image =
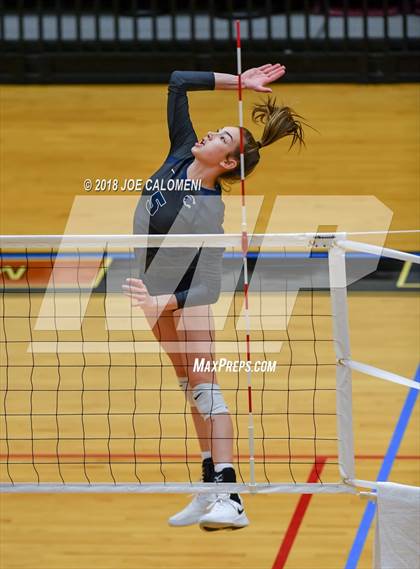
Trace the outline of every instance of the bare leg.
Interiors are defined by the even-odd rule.
[[[198,371],[194,369],[194,358],[203,358],[211,364],[214,360],[213,347],[214,327],[210,306],[186,308],[167,314],[163,313],[151,327],[155,335],[169,356],[179,377],[187,378],[189,388],[193,388],[202,383],[213,385],[217,383],[214,372]],[[218,481],[232,483],[236,482],[235,470],[231,467],[233,460],[233,426],[229,412],[212,415],[205,421],[196,408],[190,408],[202,451],[211,450],[212,459],[210,471],[205,468],[205,462],[203,462],[203,481]],[[199,523],[201,528],[209,531],[230,528],[238,529],[247,526],[249,522],[244,511],[242,501],[237,493],[218,494],[215,486],[215,493],[204,496],[197,495],[182,511],[169,518],[169,525],[182,526]],[[201,344],[197,348],[196,343]]]
[[[211,452],[210,443],[210,438],[208,434],[207,424],[196,408],[196,407],[191,406],[190,409],[195,428],[199,442],[201,452]]]
[[[188,378],[188,374],[185,357],[180,350],[174,351],[173,347],[178,344],[179,340],[172,311],[164,311],[160,316],[158,320],[154,319],[147,319],[155,336],[161,344],[171,360],[178,378]],[[195,406],[191,406],[190,408],[193,421],[197,435],[201,452],[211,452],[210,438],[208,430],[208,424],[203,418],[197,410]]]
[[[214,371],[194,371],[194,358],[203,358],[207,361],[214,362],[214,323],[211,308],[208,304],[203,306],[189,307],[174,312],[174,316],[177,320],[177,329],[179,341],[184,343],[185,347],[184,353],[185,357],[184,364],[188,371],[189,384],[192,388],[201,383],[218,383]],[[233,463],[233,426],[230,413],[214,415],[206,421],[200,422],[200,431],[202,432],[202,424],[206,424],[208,440],[211,444],[211,452],[214,463]],[[199,351],[195,351],[199,342]]]

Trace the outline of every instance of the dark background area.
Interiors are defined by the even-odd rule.
[[[256,66],[268,61],[280,61],[290,69],[286,81],[299,82],[387,82],[418,81],[420,77],[420,0],[296,0],[158,0],[0,0],[0,82],[5,83],[97,83],[166,82],[171,71],[177,68],[198,70],[217,69],[235,73],[235,19],[241,20],[244,65],[248,67]]]

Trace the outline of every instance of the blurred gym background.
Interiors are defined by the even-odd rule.
[[[0,30],[2,58],[0,76],[2,83],[94,83],[165,82],[173,69],[222,69],[228,72],[235,72],[235,60],[232,54],[233,20],[238,18],[242,20],[243,49],[246,54],[248,67],[259,65],[261,61],[280,60],[289,70],[286,81],[374,82],[417,81],[420,77],[419,39],[420,31],[420,0],[106,0],[5,0],[0,3]]]

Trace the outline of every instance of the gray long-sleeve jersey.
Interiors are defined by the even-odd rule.
[[[136,250],[136,256],[140,264],[140,273],[152,294],[175,293],[179,307],[201,305],[215,303],[219,296],[222,270],[223,248],[195,248],[191,247],[179,248],[149,248]],[[144,188],[136,209],[134,220],[134,234],[190,234],[223,233],[224,206],[221,196],[221,187],[217,183],[216,190],[204,189],[169,191],[161,190],[149,191]],[[160,187],[166,188],[168,180],[179,180],[185,178],[187,168],[194,159],[191,150],[197,139],[189,114],[187,90],[213,90],[215,85],[214,72],[175,71],[171,74],[168,92],[167,117],[170,142],[170,149],[167,157],[162,165],[149,179],[148,187],[152,189],[154,181],[158,181]],[[179,285],[186,273],[193,276],[187,290],[181,290]]]

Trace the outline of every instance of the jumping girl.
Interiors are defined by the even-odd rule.
[[[170,358],[182,389],[189,403],[202,455],[203,482],[237,482],[233,465],[233,428],[230,414],[213,371],[195,371],[194,359],[213,362],[214,328],[211,306],[219,298],[222,269],[223,248],[195,248],[148,247],[135,251],[140,268],[140,279],[129,278],[123,288],[134,304],[142,308],[155,336]],[[238,77],[234,75],[208,72],[174,71],[170,77],[167,112],[170,143],[169,153],[161,167],[150,179],[159,183],[154,191],[143,190],[134,218],[134,234],[200,234],[223,233],[224,206],[221,195],[223,183],[231,183],[240,179],[239,126],[227,126],[210,131],[198,141],[189,116],[187,90],[237,90]],[[268,101],[253,105],[252,120],[264,126],[261,141],[256,141],[249,129],[243,128],[245,176],[250,174],[258,164],[262,148],[286,136],[291,136],[291,145],[303,143],[302,123],[291,108],[276,106],[276,101],[268,96]],[[168,520],[171,526],[185,526],[198,523],[203,530],[238,529],[249,525],[240,496],[236,494],[219,494],[216,487],[213,495],[197,494],[186,508]],[[243,88],[264,93],[273,92],[267,85],[285,75],[285,67],[277,63],[247,70],[241,75]],[[201,181],[198,188],[186,183],[179,191],[163,191],[169,180],[180,181]]]

